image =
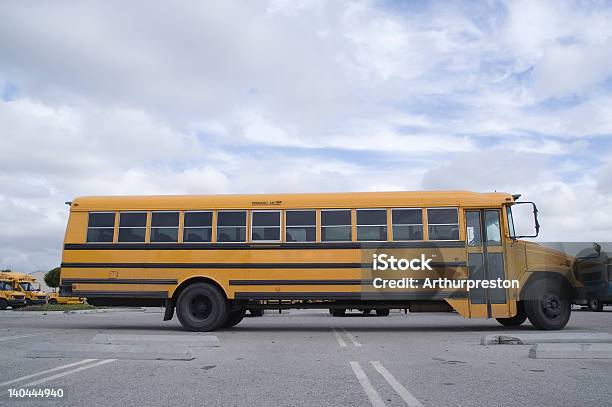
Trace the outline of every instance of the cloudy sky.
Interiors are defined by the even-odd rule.
[[[0,266],[29,272],[59,265],[67,212],[64,202],[81,195],[468,189],[517,193],[539,204],[543,240],[612,240],[612,4],[602,1],[423,2],[419,1],[276,1],[160,2],[38,2],[0,1]]]

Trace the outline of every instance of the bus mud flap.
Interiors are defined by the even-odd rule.
[[[175,309],[175,304],[173,300],[171,299],[166,299],[165,304],[165,311],[163,320],[166,321],[170,320],[173,318]]]

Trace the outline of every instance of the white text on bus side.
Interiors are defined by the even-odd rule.
[[[421,254],[421,258],[408,259],[402,258],[398,259],[392,255],[390,256],[383,253],[381,254],[373,254],[373,270],[381,270],[379,271],[392,270],[396,271],[400,270],[404,271],[409,269],[412,270],[433,270],[429,263],[433,260],[429,258],[427,260],[424,254]]]

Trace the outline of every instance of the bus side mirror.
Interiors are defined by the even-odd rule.
[[[530,205],[533,218],[533,226],[528,227],[530,233],[526,234],[521,234],[520,232],[528,228],[522,228],[517,224],[515,223],[515,228],[519,228],[519,232],[514,236],[509,236],[514,239],[527,238],[533,238],[539,236],[540,224],[538,218],[538,209],[535,203],[526,201],[524,202],[515,202],[512,206],[515,208],[521,205]],[[513,217],[515,222],[517,219],[514,215],[514,209],[513,211]],[[525,218],[527,217],[527,213],[525,213]],[[529,207],[526,208],[529,209]],[[521,218],[521,216],[518,217]]]
[[[593,243],[593,249],[594,251],[597,255],[598,258],[601,252],[601,246],[597,243]]]

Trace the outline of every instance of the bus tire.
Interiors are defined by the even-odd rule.
[[[536,329],[545,330],[560,330],[568,323],[571,313],[571,301],[569,301],[569,297],[558,282],[547,279],[541,279],[533,283],[528,289],[527,294],[527,298],[524,302],[524,307],[527,317],[531,323]]]
[[[593,312],[599,312],[603,311],[603,304],[594,294],[590,294],[587,301],[587,305],[589,310]]]
[[[56,299],[50,299],[48,302],[48,304],[53,305],[57,305],[58,303]]]
[[[236,325],[241,322],[244,317],[246,313],[246,309],[240,309],[242,310],[233,311],[229,312],[228,318],[222,326],[224,328],[230,328]]]
[[[379,316],[389,316],[390,314],[390,310],[388,309],[377,309],[376,311],[376,315]]]
[[[0,310],[5,310],[8,306],[8,302],[4,299],[0,299]]]
[[[228,307],[226,298],[217,288],[210,284],[206,283],[195,283],[190,285],[182,291],[178,298],[176,309],[178,319],[185,329],[192,331],[212,331],[222,326],[226,321],[228,317]]]
[[[522,305],[522,302],[517,302],[517,313],[515,316],[507,318],[495,318],[499,323],[504,326],[519,326],[523,324],[527,318],[527,316]]]
[[[332,314],[332,316],[337,317],[344,317],[346,312],[346,309],[333,309]]]

